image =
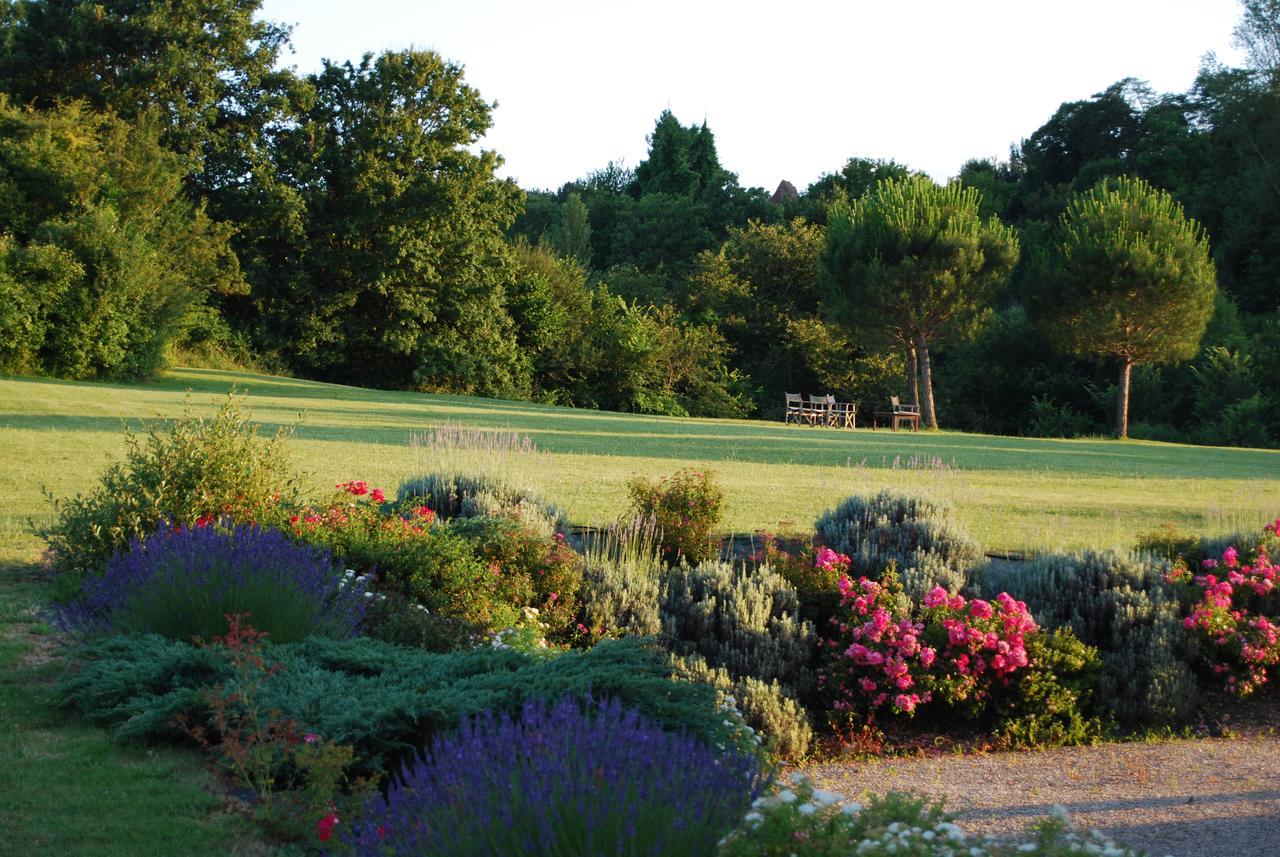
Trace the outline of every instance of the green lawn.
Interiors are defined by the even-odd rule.
[[[212,411],[220,394],[234,387],[248,392],[254,416],[269,426],[290,426],[303,416],[291,449],[316,489],[356,477],[393,489],[402,477],[431,466],[430,453],[410,446],[410,434],[447,420],[484,427],[510,427],[528,434],[547,454],[519,464],[524,477],[563,505],[577,523],[596,523],[615,518],[626,506],[626,480],[634,474],[661,475],[690,463],[713,466],[727,492],[727,527],[733,531],[807,529],[817,514],[848,494],[888,486],[931,493],[956,503],[964,522],[989,550],[1025,550],[1130,544],[1136,532],[1169,520],[1196,532],[1254,528],[1280,511],[1280,452],[1196,447],[1135,441],[1022,439],[947,432],[840,431],[747,421],[663,418],[560,408],[508,401],[376,391],[275,377],[209,370],[177,369],[157,382],[135,386],[11,378],[0,382],[0,540],[23,557],[34,548],[26,521],[49,518],[41,486],[61,496],[89,488],[100,469],[123,453],[122,423],[180,414],[187,390],[194,407]]]
[[[227,812],[198,751],[121,745],[106,732],[57,709],[54,683],[65,666],[47,625],[39,620],[38,608],[48,601],[41,582],[30,566],[0,561],[0,736],[5,752],[0,774],[0,853],[16,855],[65,855],[71,857],[134,857],[138,855],[264,855],[272,852],[243,817]]]

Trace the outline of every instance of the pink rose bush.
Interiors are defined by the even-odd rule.
[[[1227,687],[1242,696],[1250,694],[1268,681],[1270,669],[1280,663],[1280,623],[1264,614],[1280,612],[1280,567],[1273,565],[1270,557],[1277,545],[1280,523],[1279,519],[1264,528],[1263,538],[1252,552],[1252,560],[1246,563],[1234,546],[1226,549],[1220,560],[1208,559],[1203,561],[1204,574],[1193,576],[1182,564],[1169,575],[1171,582],[1191,582],[1198,596],[1198,601],[1184,621],[1185,627],[1197,635],[1208,655],[1213,673],[1225,677]]]
[[[861,576],[855,583],[845,574],[839,579],[840,607],[832,620],[831,636],[822,642],[824,662],[818,681],[840,720],[873,719],[878,711],[911,716],[919,706],[935,701],[965,707],[975,714],[984,707],[993,687],[1006,684],[1029,663],[1025,643],[1027,636],[1040,631],[1024,604],[1002,592],[993,602],[962,597],[937,586],[927,594],[919,610],[910,609],[892,570],[877,582]]]

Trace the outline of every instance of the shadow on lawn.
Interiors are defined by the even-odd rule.
[[[850,465],[872,469],[947,469],[1057,473],[1086,476],[1217,479],[1259,479],[1280,464],[1280,452],[1202,449],[1109,441],[1029,439],[943,432],[901,432],[812,428],[760,422],[695,420],[563,408],[505,400],[373,390],[278,377],[214,370],[179,369],[155,381],[136,385],[105,384],[16,378],[3,380],[8,384],[53,384],[98,391],[191,393],[192,404],[204,413],[232,388],[248,392],[253,413],[268,430],[295,424],[298,413],[305,414],[296,436],[320,442],[406,445],[410,433],[447,421],[526,433],[542,448],[552,453],[835,467]],[[125,421],[114,417],[0,413],[0,427],[35,430],[115,432],[127,421],[136,426],[160,417],[141,412]],[[154,402],[135,402],[134,408],[163,407]]]

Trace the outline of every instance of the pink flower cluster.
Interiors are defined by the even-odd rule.
[[[913,714],[918,706],[936,699],[951,704],[966,701],[975,706],[983,704],[993,683],[1007,682],[1012,675],[1029,664],[1024,637],[1039,630],[1023,603],[1002,592],[993,603],[981,599],[969,600],[938,587],[928,593],[918,614],[902,613],[900,591],[895,575],[887,575],[882,583],[862,577],[856,583],[843,575],[837,585],[841,594],[840,610],[832,620],[834,635],[823,642],[827,662],[819,673],[819,683],[841,716],[862,713],[869,715],[885,707],[899,714]]]
[[[1217,570],[1220,574],[1206,573],[1194,577],[1194,585],[1201,590],[1200,600],[1184,621],[1185,627],[1197,633],[1210,650],[1214,673],[1226,676],[1227,686],[1243,697],[1268,681],[1268,668],[1280,664],[1280,625],[1249,609],[1251,600],[1258,607],[1264,599],[1274,598],[1280,585],[1280,568],[1272,564],[1268,552],[1268,541],[1273,541],[1280,532],[1280,519],[1264,527],[1264,539],[1255,550],[1253,563],[1242,563],[1238,549],[1229,546],[1220,560],[1206,559],[1203,563],[1204,568]]]
[[[945,660],[956,669],[949,695],[957,699],[984,699],[991,676],[1003,680],[1028,664],[1024,637],[1040,630],[1024,604],[1002,591],[995,600],[995,604],[981,599],[968,600],[957,594],[952,595],[940,587],[935,587],[923,601],[927,623],[940,625],[946,632]]]
[[[918,705],[930,701],[932,693],[917,686],[915,671],[927,670],[936,660],[936,650],[920,644],[924,624],[892,616],[893,593],[881,584],[863,577],[855,584],[842,574],[838,585],[842,594],[841,608],[848,610],[848,616],[834,618],[840,637],[826,641],[827,646],[835,650],[830,668],[820,672],[819,681],[836,696],[832,707],[841,712],[889,706],[897,713],[912,714]]]
[[[816,553],[814,567],[826,571],[847,572],[851,563],[850,557],[844,554],[838,554],[833,549],[824,546]]]

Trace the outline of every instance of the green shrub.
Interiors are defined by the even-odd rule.
[[[799,603],[800,616],[812,623],[820,634],[826,632],[840,604],[839,578],[845,572],[839,563],[827,563],[820,565],[816,561],[815,551],[811,548],[804,548],[795,553],[790,553],[779,546],[777,538],[770,534],[763,533],[761,548],[756,555],[757,560],[768,566],[783,577],[796,590]]]
[[[284,448],[284,430],[269,439],[260,438],[241,397],[230,395],[211,419],[194,414],[188,401],[183,418],[150,426],[142,437],[126,430],[126,461],[109,466],[91,493],[53,502],[59,518],[45,533],[56,569],[63,572],[85,573],[99,571],[108,558],[126,548],[131,541],[153,533],[160,524],[192,526],[201,520],[228,519],[237,523],[274,521],[281,504],[296,500],[297,482]]]
[[[614,698],[668,729],[683,729],[711,741],[730,740],[712,688],[701,683],[673,681],[667,654],[634,640],[607,641],[587,651],[567,653],[553,658],[535,658],[513,651],[488,647],[437,655],[365,638],[347,641],[314,640],[268,648],[268,658],[280,665],[257,695],[263,710],[278,709],[282,718],[295,720],[299,732],[315,732],[327,741],[353,746],[358,764],[352,775],[393,771],[407,755],[468,717],[486,710],[515,712],[526,700],[593,696]],[[60,688],[65,704],[98,722],[112,726],[120,737],[147,741],[169,740],[185,733],[176,725],[179,715],[214,730],[201,689],[232,679],[225,659],[212,651],[150,635],[107,638],[76,650],[77,669],[67,675]]]
[[[1189,666],[1194,656],[1182,624],[1177,593],[1163,580],[1169,562],[1131,552],[1091,552],[1044,556],[1032,562],[1019,573],[1005,576],[1004,583],[1011,595],[1025,601],[1043,627],[1070,626],[1080,640],[1099,649],[1103,664],[1098,695],[1122,721],[1133,723],[1164,723],[1184,720],[1197,700],[1197,683]]]
[[[398,487],[397,498],[398,503],[424,502],[439,515],[447,519],[504,516],[512,517],[542,536],[549,538],[567,532],[569,525],[564,513],[533,490],[511,485],[487,475],[431,473],[407,480]]]
[[[724,668],[736,679],[751,677],[767,682],[780,681],[785,689],[803,694],[809,690],[812,678],[809,666],[817,637],[811,624],[800,619],[796,591],[780,576],[766,566],[750,569],[712,560],[694,567],[682,566],[669,570],[665,583],[661,609],[664,635],[674,652],[681,655],[701,654],[711,666]]]
[[[1088,416],[1077,411],[1068,404],[1059,405],[1049,396],[1033,396],[1029,406],[1024,434],[1031,437],[1058,438],[1074,438],[1098,432],[1095,421]]]
[[[1179,531],[1175,525],[1169,522],[1165,522],[1155,528],[1138,534],[1136,541],[1136,550],[1172,562],[1181,559],[1186,561],[1198,553],[1200,538]]]
[[[581,630],[588,640],[620,636],[653,636],[662,633],[662,622],[659,603],[665,571],[654,526],[641,519],[636,519],[629,525],[619,524],[604,530],[590,533],[584,538],[580,620]]]
[[[673,656],[672,661],[676,678],[704,683],[732,698],[747,724],[766,739],[768,749],[775,757],[791,760],[801,760],[808,753],[813,734],[808,715],[804,708],[776,679],[766,682],[750,676],[734,679],[725,668],[710,666],[699,654],[683,657]]]
[[[516,519],[499,516],[454,519],[448,526],[453,532],[470,542],[473,548],[491,569],[497,567],[505,580],[521,580],[528,593],[516,606],[535,606],[539,611],[540,620],[547,625],[551,638],[567,638],[577,612],[577,596],[582,583],[582,560],[565,542],[563,534],[557,533],[549,537],[540,535]]]
[[[394,591],[380,593],[380,598],[372,599],[364,621],[364,633],[371,638],[400,646],[419,649],[430,652],[443,653],[469,647],[482,638],[486,629],[432,612],[424,605]]]
[[[1069,628],[1059,628],[1051,634],[1039,633],[1026,636],[1025,643],[1029,664],[1006,689],[993,697],[994,714],[1001,721],[995,733],[1010,746],[1028,748],[1096,743],[1102,736],[1103,722],[1095,713],[1099,704],[1096,696],[1102,665],[1097,649],[1080,642]]]
[[[955,593],[973,584],[975,571],[983,555],[980,547],[956,522],[953,509],[947,504],[883,491],[871,498],[853,495],[822,515],[816,523],[818,542],[851,559],[850,577],[879,577],[891,563],[895,564],[906,593],[918,604],[935,585]]]
[[[712,471],[687,468],[654,482],[638,476],[630,480],[628,487],[636,517],[654,520],[661,534],[663,559],[670,565],[685,562],[695,565],[717,557],[720,544],[713,534],[722,522],[724,492],[716,483]]]

